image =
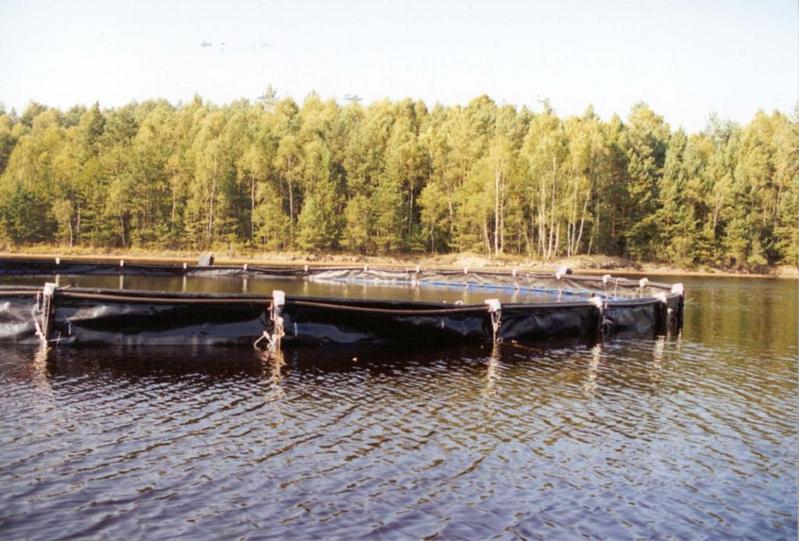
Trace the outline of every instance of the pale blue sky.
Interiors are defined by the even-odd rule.
[[[711,112],[744,123],[759,109],[793,112],[799,90],[799,11],[796,0],[616,1],[351,1],[323,2],[279,1],[179,2],[87,0],[59,2],[0,0],[0,103],[21,110],[31,99],[62,108],[97,101],[104,107],[156,97],[187,101],[195,94],[219,103],[243,97],[254,100],[269,84],[300,101],[313,89],[325,98],[343,99],[346,94],[357,94],[367,102],[384,98],[416,97],[429,103],[462,104],[485,92],[498,102],[540,108],[538,99],[549,98],[559,115],[579,114],[591,103],[604,118],[615,112],[625,116],[635,101],[646,101],[670,123],[694,131],[703,128]]]

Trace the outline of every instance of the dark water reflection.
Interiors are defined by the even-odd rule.
[[[682,336],[655,339],[619,337],[603,344],[573,342],[415,350],[293,350],[270,360],[249,349],[60,349],[47,354],[17,347],[0,351],[0,538],[11,539],[200,537],[211,538],[498,538],[796,538],[797,388],[797,282],[761,280],[687,279],[686,325]]]

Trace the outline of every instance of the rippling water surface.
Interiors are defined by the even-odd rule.
[[[718,538],[797,538],[797,281],[709,279],[684,279],[688,292],[685,327],[680,337],[617,337],[600,344],[575,342],[414,350],[293,350],[270,360],[249,349],[55,349],[48,353],[16,347],[0,351],[0,539],[123,538],[472,538]]]

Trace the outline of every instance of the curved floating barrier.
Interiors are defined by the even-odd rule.
[[[52,260],[0,259],[0,275],[45,275],[239,276],[250,279],[286,278],[318,282],[352,284],[398,284],[414,287],[457,287],[487,292],[483,304],[352,299],[339,297],[291,297],[278,290],[269,296],[58,287],[54,281],[40,286],[0,286],[0,342],[57,344],[68,346],[109,344],[134,346],[167,345],[248,345],[276,349],[288,344],[415,342],[477,341],[496,342],[567,336],[596,338],[622,331],[659,334],[677,331],[683,324],[684,286],[621,278],[572,275],[570,269],[559,269],[555,274],[512,272],[480,272],[472,270],[375,269],[368,267],[286,267],[186,265],[69,262],[59,258]],[[500,302],[491,292],[503,290],[542,293],[553,297],[551,302]]]

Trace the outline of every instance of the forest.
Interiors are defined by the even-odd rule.
[[[745,126],[711,117],[699,134],[673,129],[646,104],[635,104],[627,116],[602,119],[589,107],[581,116],[559,117],[547,101],[539,112],[478,97],[465,106],[427,106],[421,101],[336,102],[311,94],[300,104],[269,89],[259,100],[216,105],[199,98],[178,105],[157,99],[113,108],[76,106],[64,111],[32,102],[21,114],[0,108],[0,243],[14,249],[41,243],[101,248],[202,249],[224,245],[249,250],[337,251],[362,254],[477,252],[490,257],[516,253],[542,260],[585,254],[617,255],[639,261],[662,261],[689,267],[703,265],[749,271],[780,264],[796,265],[799,249],[799,113],[759,112]]]

